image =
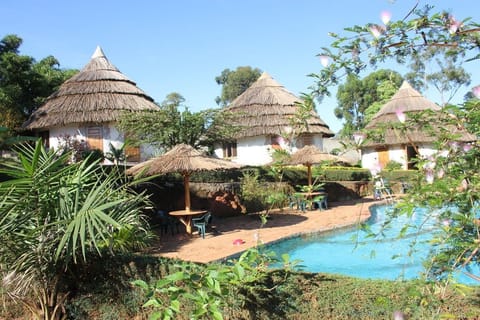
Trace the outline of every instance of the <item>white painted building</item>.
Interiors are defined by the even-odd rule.
[[[416,127],[405,130],[397,129],[394,125],[406,121],[402,118],[423,111],[433,111],[430,121],[435,123],[437,115],[442,110],[439,106],[423,97],[419,92],[414,89],[405,81],[400,88],[394,95],[379,111],[366,126],[367,133],[374,129],[383,128],[383,135],[380,137],[367,137],[361,148],[362,156],[362,167],[383,169],[391,160],[400,163],[403,169],[414,169],[413,158],[425,158],[437,152],[435,148],[436,136],[426,132],[420,125]],[[457,126],[449,129],[460,134],[459,141],[467,142],[474,141],[475,137],[460,129]]]
[[[41,137],[49,148],[59,149],[68,140],[75,143],[82,148],[99,150],[104,153],[110,152],[110,143],[116,148],[121,148],[126,140],[125,135],[117,130],[115,124],[122,112],[135,112],[145,110],[158,110],[158,106],[154,102],[152,98],[147,95],[113,65],[108,60],[99,46],[98,46],[89,63],[78,73],[61,85],[59,89],[48,98],[44,105],[34,112],[24,125],[25,129],[30,129],[37,135]],[[124,148],[127,156],[127,162],[140,162],[151,157],[154,151],[150,146],[128,147]]]
[[[214,146],[214,152],[217,157],[230,159],[235,162],[245,165],[263,165],[272,162],[271,155],[275,149],[283,149],[292,153],[306,145],[314,145],[323,151],[323,138],[334,136],[329,128],[320,118],[316,112],[312,111],[310,117],[307,121],[308,127],[292,126],[292,120],[299,108],[298,104],[303,103],[300,99],[288,91],[268,74],[264,72],[260,78],[238,97],[232,103],[225,111],[233,113],[232,126],[240,127],[234,138],[224,142],[217,142]]]

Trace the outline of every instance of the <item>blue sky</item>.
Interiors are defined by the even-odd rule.
[[[392,11],[392,20],[402,19],[417,0],[332,0],[139,0],[134,1],[92,0],[71,1],[65,0],[1,0],[0,5],[0,37],[10,34],[18,34],[24,41],[20,49],[22,54],[30,55],[39,60],[49,55],[55,56],[63,68],[81,69],[89,60],[97,45],[101,46],[110,61],[156,101],[161,102],[169,92],[178,92],[185,97],[187,106],[194,111],[216,107],[215,97],[220,95],[221,87],[215,83],[215,78],[226,68],[234,69],[239,66],[252,66],[267,72],[294,94],[308,92],[313,80],[306,75],[320,71],[322,65],[315,55],[332,41],[327,32],[341,32],[343,28],[369,22],[380,22],[380,13],[384,10]],[[428,3],[439,9],[446,9],[452,12],[458,20],[470,16],[479,23],[479,0],[420,1],[421,5]],[[316,106],[320,116],[336,133],[341,127],[341,123],[333,114],[336,102],[333,97]],[[478,62],[473,62],[468,71],[478,70]]]

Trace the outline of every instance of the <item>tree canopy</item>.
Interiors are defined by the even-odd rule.
[[[187,144],[195,148],[204,147],[210,147],[213,141],[218,141],[227,138],[232,128],[223,125],[225,117],[228,117],[228,113],[215,109],[208,109],[197,112],[192,112],[183,104],[185,100],[181,94],[175,92],[167,95],[165,99],[160,105],[158,111],[147,111],[136,113],[125,113],[120,120],[118,125],[121,130],[128,133],[132,143],[138,144],[143,143],[150,144],[162,150],[169,150],[174,146],[181,143]],[[215,124],[215,130],[210,130],[211,126]]]
[[[216,83],[222,86],[221,96],[216,98],[216,103],[221,106],[226,106],[230,104],[233,100],[241,94],[253,84],[261,75],[261,70],[257,68],[253,69],[252,67],[248,66],[239,66],[236,70],[224,69],[220,75],[215,78]]]
[[[366,110],[374,104],[379,107],[379,102],[383,103],[396,92],[387,91],[388,95],[384,89],[387,82],[388,84],[395,89],[399,88],[403,80],[400,74],[391,70],[381,69],[370,74],[361,80],[357,75],[353,74],[348,75],[344,84],[339,85],[337,95],[338,106],[334,110],[336,118],[344,120],[344,126],[340,133],[340,136],[349,137],[355,132],[364,128],[366,124],[365,117]]]
[[[429,47],[426,50],[419,52],[411,57],[410,70],[405,76],[412,85],[421,91],[432,85],[438,92],[441,98],[440,104],[443,106],[450,102],[460,88],[470,84],[471,77],[469,73],[463,68],[465,53],[459,52],[451,52],[442,47]]]
[[[414,161],[418,170],[407,195],[399,199],[391,216],[402,214],[412,217],[418,207],[428,208],[427,220],[434,213],[439,224],[430,243],[434,246],[431,255],[425,262],[428,267],[425,273],[432,280],[449,279],[449,272],[459,270],[480,281],[480,275],[472,273],[471,269],[465,267],[470,264],[480,265],[478,237],[480,230],[480,223],[478,218],[480,181],[478,173],[478,163],[480,148],[478,141],[463,143],[458,142],[458,130],[467,130],[478,138],[480,117],[480,85],[472,88],[472,94],[465,96],[471,99],[460,105],[450,105],[438,111],[435,124],[425,122],[427,118],[419,114],[397,114],[399,121],[392,124],[386,123],[386,127],[390,126],[402,134],[406,134],[419,126],[424,126],[428,133],[436,137],[434,150],[440,150],[427,156],[420,155]],[[330,63],[318,73],[311,76],[315,79],[314,93],[318,96],[329,95],[331,85],[337,85],[344,76],[359,73],[386,61],[404,64],[409,61],[418,61],[416,57],[426,57],[434,51],[440,52],[453,62],[463,60],[460,67],[477,62],[480,57],[480,25],[470,19],[458,20],[446,11],[435,12],[433,7],[428,5],[423,8],[414,7],[401,21],[390,21],[388,16],[383,17],[383,24],[375,23],[345,28],[347,35],[331,34],[334,40],[329,48],[324,48],[319,55]],[[437,85],[440,90],[448,90],[442,85],[451,83],[449,79],[454,79],[453,84],[462,83],[467,84],[465,74],[461,73],[451,77],[435,76],[432,80],[439,81]],[[418,228],[407,223],[403,228],[400,235],[425,233],[424,224]]]
[[[470,19],[458,20],[448,12],[444,11],[434,12],[434,7],[429,5],[419,9],[418,4],[401,20],[392,21],[385,15],[383,24],[375,22],[344,28],[345,34],[341,34],[333,32],[328,33],[334,39],[329,47],[324,47],[318,55],[326,65],[320,72],[309,74],[314,80],[313,92],[318,97],[329,95],[332,87],[339,84],[344,77],[349,74],[358,74],[370,68],[375,68],[386,61],[403,65],[412,61],[429,50],[438,49],[437,53],[458,58],[467,63],[480,58],[478,51],[480,46],[479,25]]]
[[[22,43],[22,39],[15,35],[7,35],[0,42],[0,112],[2,116],[0,120],[0,126],[9,128],[10,130],[19,129],[28,116],[42,104],[48,96],[54,92],[62,83],[74,74],[77,70],[61,69],[58,61],[53,56],[49,56],[37,62],[34,58],[26,55],[21,55],[19,49]]]

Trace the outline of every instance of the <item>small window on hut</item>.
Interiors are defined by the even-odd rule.
[[[235,142],[226,142],[228,143],[223,143],[222,150],[223,148],[223,158],[232,158],[237,157],[237,143]]]
[[[141,155],[140,146],[132,145],[132,144],[128,142],[130,140],[129,138],[129,134],[126,134],[125,137],[126,144],[125,147],[125,153],[126,161],[129,162],[140,162],[141,160]]]
[[[132,146],[126,145],[125,148],[125,152],[126,160],[129,162],[140,162],[140,147],[136,146]]]
[[[296,142],[296,147],[299,148],[310,145],[314,145],[314,141],[313,136],[312,134],[304,134],[298,138]]]
[[[95,150],[95,149],[99,150],[103,152],[103,130],[102,126],[89,126],[91,127],[87,127],[87,144],[89,149],[91,150]]]

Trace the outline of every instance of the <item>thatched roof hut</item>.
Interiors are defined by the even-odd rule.
[[[297,103],[301,103],[300,99],[286,89],[271,77],[268,73],[264,72],[257,81],[252,84],[249,88],[234,100],[226,110],[232,114],[232,124],[241,128],[234,138],[240,138],[267,135],[281,135],[290,124],[290,119],[295,114],[298,109]],[[317,133],[321,134],[325,137],[332,137],[334,134],[318,115],[312,111],[311,116],[307,122],[308,128],[303,133]]]
[[[408,82],[404,81],[402,85],[399,89],[392,97],[374,116],[370,122],[366,125],[365,129],[372,130],[382,128],[385,130],[381,140],[367,140],[363,147],[369,147],[393,145],[413,143],[430,143],[436,141],[437,137],[427,132],[422,127],[421,122],[418,126],[407,132],[400,132],[394,128],[394,123],[400,123],[396,112],[400,110],[408,116],[418,112],[431,111],[428,119],[422,119],[427,123],[435,123],[438,119],[441,107],[422,96],[419,92],[412,87]],[[453,127],[448,129],[453,133],[462,133],[460,141],[474,141],[475,137],[458,127]]]
[[[104,123],[118,120],[121,113],[125,111],[154,110],[159,109],[152,98],[136,86],[136,83],[126,77],[107,59],[101,48],[97,47],[89,63],[78,73],[62,84],[58,90],[48,97],[44,105],[34,112],[23,126],[28,129],[38,129],[82,123]]]

